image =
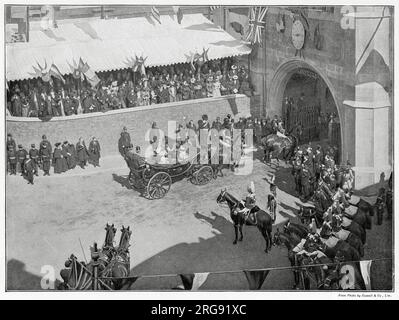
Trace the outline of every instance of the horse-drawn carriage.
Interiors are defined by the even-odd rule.
[[[208,161],[206,164],[201,163],[200,158],[200,153],[198,153],[194,156],[187,159],[183,162],[174,164],[150,162],[149,160],[135,161],[127,161],[130,170],[129,177],[129,183],[136,188],[143,191],[143,195],[149,199],[161,199],[167,194],[170,189],[172,183],[186,178],[196,185],[204,185],[208,183],[214,178],[216,177],[215,169],[215,165],[211,165]]]

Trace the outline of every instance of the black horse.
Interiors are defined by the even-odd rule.
[[[284,232],[290,235],[294,234],[301,238],[302,239],[306,238],[309,232],[309,229],[305,226],[301,224],[294,223],[288,220],[284,225]]]
[[[289,134],[286,138],[280,137],[276,134],[271,134],[261,139],[261,146],[264,150],[264,161],[271,164],[273,158],[277,160],[277,165],[278,167],[280,158],[282,158],[286,163],[293,157],[295,149],[298,145],[298,137],[293,134]]]
[[[129,252],[131,232],[130,227],[124,228],[126,227],[122,226],[121,233],[120,241],[118,246],[115,250],[115,254],[110,262],[102,272],[100,276],[104,277],[104,281],[113,289],[118,290],[125,289],[129,288],[134,281],[134,278],[129,278],[130,268],[130,256]],[[115,278],[111,280],[105,279],[110,277]]]
[[[265,240],[266,244],[265,252],[267,253],[271,248],[272,236],[272,226],[273,222],[271,216],[266,212],[255,206],[251,211],[255,216],[255,221],[253,222],[248,219],[245,215],[241,213],[237,213],[237,209],[239,210],[243,209],[243,205],[241,201],[238,200],[224,189],[220,193],[216,200],[217,204],[225,202],[228,204],[230,211],[230,216],[234,224],[235,235],[235,239],[232,244],[237,244],[238,232],[239,229],[240,235],[239,241],[242,241],[243,239],[242,227],[244,224],[257,227]]]
[[[273,236],[272,245],[276,246],[285,245],[288,251],[288,258],[292,267],[295,267],[296,265],[295,253],[292,250],[298,245],[301,240],[299,236],[294,233],[290,234],[285,233],[281,233],[278,227],[277,229]],[[299,275],[297,269],[293,269],[294,279],[294,284],[293,288],[296,289],[299,282]]]
[[[360,238],[356,235],[348,231],[344,232],[346,231],[341,232],[342,228],[336,227],[338,228],[333,228],[330,224],[326,223],[324,223],[321,228],[320,232],[320,236],[323,238],[332,236],[337,238],[346,242],[358,251],[361,257],[365,256],[364,255],[364,251],[363,244]]]

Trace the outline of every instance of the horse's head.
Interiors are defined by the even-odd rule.
[[[66,268],[69,268],[73,262],[73,261],[77,259],[75,255],[73,254],[71,254],[69,258],[66,260],[64,264]]]
[[[122,225],[121,232],[121,236],[118,249],[122,251],[127,251],[130,245],[130,239],[132,232],[129,226],[126,228],[123,226]]]
[[[227,188],[223,189],[222,189],[216,200],[216,202],[219,203],[217,204],[222,203],[226,201],[226,198]]]
[[[107,223],[105,228],[106,232],[105,240],[104,243],[103,247],[113,247],[113,243],[116,231],[116,229],[114,226],[114,224],[110,225]]]

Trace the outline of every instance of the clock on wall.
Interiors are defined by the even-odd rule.
[[[296,51],[295,55],[299,54],[301,57],[305,39],[305,29],[301,21],[296,19],[293,23],[292,28],[292,41],[294,48],[295,46]]]

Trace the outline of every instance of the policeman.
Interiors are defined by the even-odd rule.
[[[12,146],[7,147],[9,148],[7,152],[9,167],[10,171],[10,175],[16,175],[16,174],[17,156],[15,148]]]
[[[29,154],[26,154],[26,158],[24,162],[24,173],[28,181],[28,184],[34,184],[33,179],[34,179],[34,175],[33,174],[35,169],[34,168],[33,160],[30,158]]]
[[[46,145],[46,147],[49,151],[51,155],[52,151],[52,147],[51,144],[47,139],[46,135],[42,135],[42,140],[39,147],[39,153],[41,156],[41,152],[42,150],[44,145]]]
[[[35,175],[38,176],[38,172],[39,156],[39,149],[38,151],[35,147],[35,144],[31,144],[31,148],[29,151],[29,156],[32,161],[32,163],[34,170]]]
[[[11,134],[9,134],[11,133],[7,134],[7,152],[11,146],[14,150],[15,152],[16,148],[16,143]]]
[[[42,167],[44,172],[44,176],[50,176],[51,159],[51,151],[48,149],[47,144],[43,144],[42,149],[40,153],[41,160],[42,164]]]
[[[17,158],[17,162],[19,165],[19,169],[21,173],[21,176],[23,176],[24,172],[24,164],[26,157],[28,153],[23,147],[21,144],[19,145],[18,145]]]

